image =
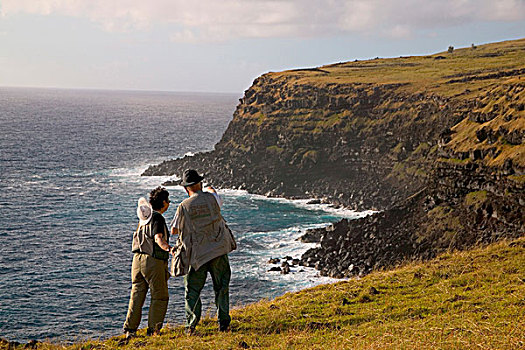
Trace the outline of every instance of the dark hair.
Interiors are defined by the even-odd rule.
[[[169,194],[169,192],[163,187],[159,186],[150,192],[149,197],[149,202],[154,210],[158,210],[163,208],[165,199],[166,200],[168,200]]]

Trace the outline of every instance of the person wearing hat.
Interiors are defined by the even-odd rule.
[[[159,333],[162,327],[167,309],[169,296],[167,281],[169,277],[168,260],[171,249],[169,243],[169,233],[163,214],[168,208],[170,203],[168,191],[162,187],[157,187],[149,193],[149,202],[144,198],[140,198],[138,202],[137,213],[139,220],[138,228],[133,235],[132,247],[133,257],[131,273],[132,281],[132,286],[127,316],[123,327],[127,339],[133,337],[141,321],[142,308],[149,288],[151,292],[151,299],[148,317],[148,325],[147,334],[151,335]]]
[[[171,224],[172,234],[178,234],[175,257],[181,256],[181,264],[179,268],[183,270],[180,274],[184,274],[186,327],[187,334],[193,334],[200,319],[202,306],[200,296],[201,291],[204,285],[209,272],[212,279],[220,331],[227,331],[231,321],[229,313],[229,286],[231,275],[229,260],[227,254],[236,248],[231,232],[225,230],[225,224],[220,211],[219,201],[212,193],[203,191],[202,182],[203,178],[196,170],[188,169],[183,172],[181,184],[185,189],[189,197],[180,203],[174,218]]]

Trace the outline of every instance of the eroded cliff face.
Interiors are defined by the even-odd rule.
[[[320,198],[334,204],[360,209],[378,209],[384,212],[353,222],[342,221],[322,232],[321,246],[304,254],[303,264],[317,267],[325,274],[339,277],[368,272],[373,268],[388,266],[408,258],[428,258],[447,248],[463,248],[473,244],[524,234],[525,132],[525,39],[429,56],[342,63],[318,68],[265,74],[254,81],[241,100],[225,133],[213,151],[166,162],[146,170],[145,175],[180,175],[185,168],[198,168],[215,186],[245,189],[250,192],[275,196]]]
[[[289,75],[268,74],[257,79],[241,100],[225,133],[213,152],[162,164],[156,168],[148,169],[147,174],[159,173],[180,174],[185,167],[195,167],[205,172],[215,185],[245,189],[251,192],[275,196],[300,197],[319,197],[333,203],[360,209],[385,209],[424,186],[430,165],[425,161],[429,151],[437,144],[440,134],[458,122],[458,117],[453,112],[465,107],[441,97],[419,93],[409,94],[400,89],[400,84],[338,84],[318,85],[297,83],[301,76],[300,72]]]
[[[365,274],[375,269],[388,267],[409,259],[427,259],[449,249],[464,249],[476,244],[490,243],[500,239],[517,237],[525,233],[525,171],[523,164],[525,154],[523,145],[525,132],[523,105],[525,98],[525,83],[518,79],[509,79],[493,88],[472,102],[467,114],[452,129],[444,130],[440,137],[431,170],[423,189],[391,209],[354,222],[342,221],[328,228],[315,230],[321,246],[310,250],[302,256],[301,264],[318,268],[323,276],[342,277]]]

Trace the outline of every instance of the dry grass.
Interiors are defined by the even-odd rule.
[[[272,301],[264,301],[233,310],[232,332],[220,333],[216,331],[216,322],[208,317],[198,326],[199,336],[189,337],[184,335],[181,327],[166,327],[161,336],[149,337],[142,335],[126,345],[119,345],[123,337],[116,337],[103,342],[96,341],[65,347],[45,343],[38,348],[45,349],[238,349],[244,348],[259,349],[517,349],[525,347],[525,237],[511,242],[503,242],[469,251],[444,254],[432,261],[424,263],[411,263],[393,270],[373,273],[361,279],[354,279],[287,294]]]
[[[472,76],[481,76],[496,72],[525,68],[525,38],[520,40],[500,42],[480,46],[475,49],[470,48],[456,49],[453,53],[443,52],[432,55],[379,59],[336,64],[319,67],[319,70],[302,70],[288,71],[267,74],[274,79],[282,79],[294,84],[300,84],[324,85],[332,83],[341,84],[349,83],[376,84],[406,84],[404,90],[415,93],[422,91],[433,93],[443,96],[453,96],[464,93],[467,88],[473,94],[479,90],[486,90],[487,86],[493,86],[500,79],[486,79],[452,83],[447,83],[452,80]],[[468,98],[469,94],[464,95]]]

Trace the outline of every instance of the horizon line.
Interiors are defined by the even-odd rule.
[[[244,94],[244,90],[243,93],[226,91],[227,92],[207,91],[200,91],[166,90],[160,90],[152,89],[152,90],[136,88],[112,88],[90,87],[67,87],[45,86],[26,86],[0,85],[0,89],[29,89],[52,90],[58,90],[99,91],[127,92],[140,92],[163,93],[169,93],[192,94],[227,94],[229,95]]]

